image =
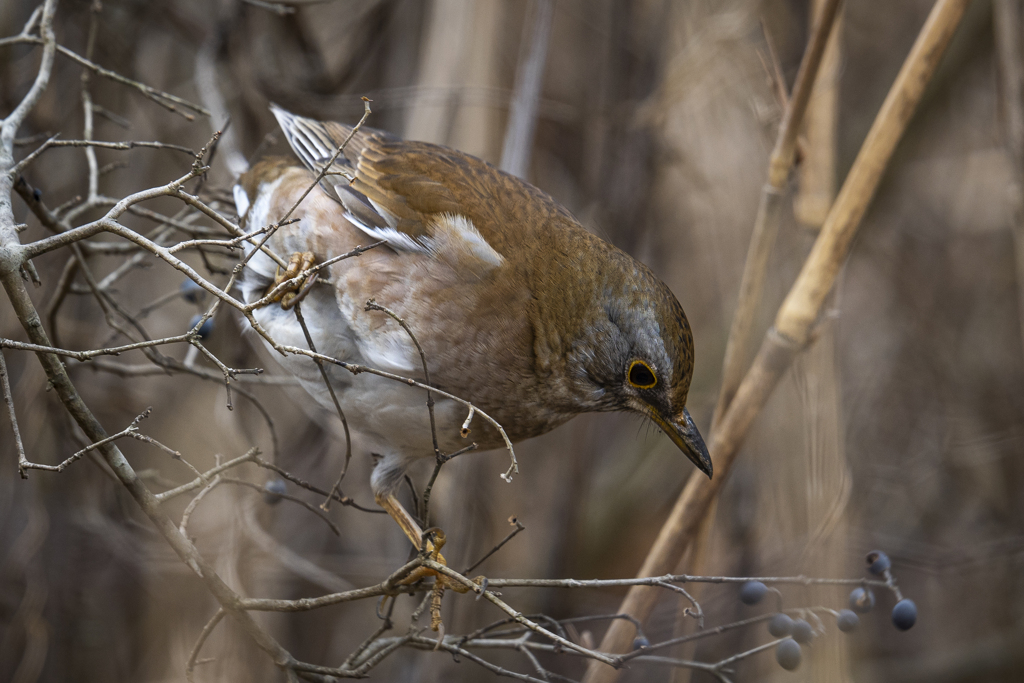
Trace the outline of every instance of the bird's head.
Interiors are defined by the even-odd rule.
[[[588,381],[597,385],[596,396],[604,410],[627,410],[650,418],[709,479],[712,475],[712,464],[708,450],[686,407],[687,396],[692,376],[694,354],[692,333],[683,309],[668,287],[643,266],[630,259],[632,266],[622,279],[616,277],[606,283],[600,311],[589,335],[586,352],[580,356]]]

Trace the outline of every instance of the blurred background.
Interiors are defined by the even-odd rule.
[[[570,209],[587,228],[649,264],[681,300],[695,333],[696,371],[688,406],[704,434],[708,431],[750,233],[782,109],[779,92],[790,88],[812,24],[810,0],[344,0],[288,3],[110,0],[102,4],[93,58],[100,65],[209,107],[215,116],[188,122],[121,85],[94,76],[95,140],[158,140],[199,149],[230,116],[230,128],[215,158],[207,192],[225,192],[246,159],[288,151],[266,106],[272,101],[303,115],[355,123],[371,98],[369,125],[416,139],[448,144],[497,164],[502,160],[516,83],[531,62],[542,75],[533,138],[515,137],[525,177]],[[878,547],[892,556],[895,576],[921,612],[916,628],[901,634],[889,624],[889,594],[853,635],[830,632],[806,651],[802,669],[785,673],[768,652],[738,664],[736,680],[1018,681],[1024,676],[1024,355],[1013,210],[1019,191],[1005,135],[992,3],[979,0],[969,8],[885,176],[831,300],[832,317],[815,345],[799,357],[758,419],[721,497],[702,572],[721,575],[860,577],[865,553]],[[182,681],[185,661],[215,602],[102,467],[86,458],[60,475],[36,471],[22,481],[7,416],[0,418],[0,681]],[[591,415],[517,447],[521,473],[510,486],[499,479],[508,459],[499,452],[471,454],[446,465],[434,491],[433,511],[452,541],[444,551],[453,567],[468,566],[508,533],[510,515],[527,527],[477,571],[493,577],[622,578],[633,576],[692,468],[658,430],[624,415]],[[207,344],[232,367],[265,367],[271,381],[240,382],[230,411],[221,381],[154,371],[139,352],[69,368],[79,389],[109,432],[121,430],[149,405],[154,412],[141,429],[204,469],[256,446],[284,468],[327,489],[344,454],[340,425],[289,380],[233,311],[221,310]],[[929,0],[847,2],[817,83],[759,318],[758,339],[792,283],[839,185],[932,4]],[[389,519],[336,505],[330,513],[340,536],[298,505],[268,505],[258,491],[222,485],[198,506],[189,530],[228,583],[247,596],[294,598],[376,583],[407,559],[408,543]],[[378,624],[374,602],[362,601],[310,613],[263,615],[260,620],[299,658],[336,667]],[[48,388],[34,355],[6,350],[19,420],[29,458],[53,464],[83,447],[83,438]],[[181,274],[148,257],[113,285],[111,295],[129,312],[160,302],[143,320],[152,338],[184,333],[198,308],[177,295]],[[166,149],[98,150],[101,194],[114,197],[168,182],[189,170],[189,157]],[[82,137],[81,67],[59,57],[47,93],[18,135]],[[281,680],[282,674],[227,621],[207,642],[197,680]],[[79,276],[47,331],[65,348],[84,349],[121,343]],[[613,613],[624,591],[508,589],[504,596],[524,612],[563,617]],[[48,150],[25,174],[51,208],[85,194],[87,166],[81,149]],[[489,680],[491,674],[441,653],[400,651],[371,673],[377,681]],[[38,47],[0,47],[0,112],[9,113],[36,77]],[[126,456],[157,490],[192,479],[188,469],[145,443],[122,442]],[[84,54],[92,2],[63,0],[55,20],[58,42]],[[711,662],[767,640],[760,626],[673,651]],[[727,586],[702,589],[699,595],[711,626],[759,613]],[[449,633],[468,632],[501,616],[483,603],[449,593],[444,614]],[[677,596],[666,595],[645,629],[652,642],[694,629]],[[357,437],[344,493],[369,506],[370,458]],[[32,294],[44,311],[69,256],[64,250],[36,260],[44,284]],[[0,2],[0,36],[16,35],[37,5],[35,0]],[[790,589],[785,594],[792,605],[845,606],[845,591]],[[688,680],[687,673],[633,664],[621,680]],[[15,197],[24,242],[48,234]],[[0,304],[1,336],[26,339],[6,300]],[[123,257],[90,256],[92,272],[104,277],[124,262]],[[530,671],[521,654],[488,653],[499,665]],[[583,674],[579,660],[544,661],[574,680]],[[579,625],[580,641],[600,642],[604,621]],[[403,597],[395,610],[400,625],[417,602]],[[146,206],[170,216],[181,207],[162,199]],[[253,466],[244,477],[262,486],[268,475]],[[129,216],[132,228],[153,229],[145,217]],[[163,350],[182,360],[186,346]]]

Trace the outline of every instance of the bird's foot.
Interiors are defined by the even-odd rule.
[[[298,278],[315,264],[315,258],[312,252],[296,252],[291,255],[287,267],[283,272],[278,268],[274,281],[270,289],[271,301],[280,303],[282,308],[289,309],[302,301],[309,292],[316,279],[315,275]]]
[[[418,567],[398,583],[403,584],[411,584],[424,578],[433,576],[437,582],[446,588],[461,593],[466,593],[473,589],[460,581],[429,567]],[[423,543],[421,552],[423,557],[439,564],[447,566],[446,560],[440,551],[446,542],[446,536],[440,528],[433,527],[422,533]],[[473,579],[478,585],[483,580],[483,576]]]
[[[411,584],[433,575],[435,581],[432,591],[430,604],[431,628],[434,632],[443,631],[443,624],[441,616],[441,606],[444,592],[449,589],[459,593],[466,593],[471,591],[472,587],[446,574],[429,567],[418,567],[398,583],[403,584]],[[440,551],[446,542],[446,536],[440,528],[433,527],[422,533],[422,548],[421,552],[424,557],[447,567],[447,563]],[[472,579],[479,587],[485,580],[482,575]]]
[[[377,496],[376,501],[395,520],[411,542],[420,552],[422,557],[447,567],[447,563],[440,549],[446,544],[446,536],[440,528],[434,527],[422,531],[416,521],[393,495]],[[398,583],[408,585],[429,577],[434,577],[435,581],[431,601],[431,627],[435,632],[442,628],[440,613],[441,600],[445,590],[450,589],[460,593],[468,593],[472,588],[464,583],[432,568],[420,566],[415,569]],[[480,576],[472,580],[479,586],[483,583],[484,577]]]

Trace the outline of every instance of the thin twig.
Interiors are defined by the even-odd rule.
[[[238,602],[239,609],[258,611],[291,612],[309,611],[332,605],[388,595],[396,595],[409,592],[411,588],[400,586],[401,581],[416,569],[422,566],[422,559],[415,558],[390,575],[385,581],[369,587],[325,595],[314,598],[303,598],[292,600],[283,600],[259,598],[243,598]]]
[[[137,431],[137,424],[149,415],[152,409],[148,408],[145,412],[136,417],[129,426],[120,432],[106,437],[80,450],[57,465],[47,465],[25,461],[24,463],[19,462],[19,470],[34,469],[61,473],[69,466],[91,451],[102,447],[119,439],[128,437],[137,438],[141,437]],[[153,444],[166,449],[163,445],[151,440]]]
[[[179,530],[182,535],[188,536],[187,531],[188,522],[192,514],[203,498],[207,495],[218,485],[224,480],[221,476],[217,475],[204,486],[197,495],[191,499],[183,512],[181,520],[179,524]]]
[[[377,303],[373,298],[366,302],[364,310],[369,311],[378,311],[383,312],[399,324],[409,337],[415,346],[419,354],[424,375],[424,383],[428,388],[431,384],[428,366],[425,354],[421,345],[407,323],[393,311]],[[433,447],[435,456],[440,463],[442,456],[438,443],[433,400],[431,390],[426,390],[427,398],[426,404],[428,409]],[[427,523],[425,514],[422,520]]]
[[[387,631],[393,628],[393,624],[391,619],[396,601],[391,599],[387,610],[383,617],[382,624],[351,653],[342,664],[342,668],[352,668],[353,664],[358,660],[359,656]]]
[[[336,493],[340,493],[339,489],[346,474],[351,460],[352,450],[351,436],[348,422],[324,366],[323,361],[314,359],[322,379],[327,388],[332,401],[343,427],[346,446],[344,463],[337,479],[326,496],[325,500],[319,505],[323,511],[328,511],[330,502]],[[300,302],[296,301],[293,307],[294,313],[303,333],[310,350],[315,353],[316,349],[314,342],[302,315]]]
[[[327,496],[328,492],[302,479],[272,463],[257,457],[253,460],[258,466],[270,470],[297,485],[319,495]],[[378,508],[371,508],[363,506],[357,503],[349,497],[342,494],[340,490],[333,493],[333,499],[343,505],[353,507],[361,511],[376,514],[386,514],[385,510]]]
[[[253,447],[243,455],[208,470],[190,482],[159,494],[154,494],[154,499],[161,503],[193,490],[208,483],[211,479],[221,473],[244,463],[258,459],[260,449]]]
[[[441,454],[436,458],[434,467],[430,478],[424,490],[421,498],[422,502],[421,509],[421,520],[425,526],[429,526],[429,506],[432,490],[442,466],[449,461],[460,455],[476,450],[478,446],[475,442],[449,455]]]
[[[703,611],[699,603],[690,593],[680,586],[676,586],[667,582],[660,582],[655,585],[657,585],[678,593],[682,595],[690,601],[695,611],[688,609],[684,610],[684,614],[692,616],[698,621],[698,628],[704,628],[704,616]]]
[[[451,579],[477,593],[481,593],[483,597],[503,611],[518,623],[568,649],[578,652],[610,666],[617,667],[619,662],[618,657],[606,655],[579,645],[542,627],[538,624],[528,619],[499,598],[492,591],[484,590],[479,585],[443,564],[424,558],[422,562],[422,566],[429,568]]]
[[[48,149],[62,147],[72,147],[99,148],[117,150],[130,150],[140,148],[167,149],[184,153],[194,157],[196,152],[184,146],[154,141],[125,141],[121,142],[90,140],[60,140],[56,135],[46,140],[43,144],[24,159],[10,172],[15,175],[21,173],[35,158]],[[95,108],[90,104],[89,110],[94,112]]]
[[[336,150],[316,176],[314,180],[310,185],[283,216],[281,220],[287,220],[291,215],[305,199],[308,195],[320,182],[327,175],[338,158],[352,139],[362,127],[369,116],[371,112],[369,99],[363,96],[364,111],[363,116],[352,129],[347,137]]]
[[[274,495],[300,505],[308,510],[325,522],[336,536],[341,536],[340,529],[317,507],[299,498],[286,493],[275,493]],[[246,487],[261,493],[266,493],[265,488],[259,485],[246,481],[229,477],[221,477],[223,482]]]
[[[498,588],[519,587],[540,587],[577,589],[586,588],[602,588],[636,586],[657,586],[666,587],[665,584],[680,583],[739,584],[751,581],[759,581],[766,584],[809,586],[821,585],[826,586],[869,586],[879,588],[890,588],[886,581],[861,578],[826,578],[801,576],[762,577],[702,576],[682,574],[667,574],[662,576],[624,579],[489,579],[489,586]]]
[[[218,609],[215,614],[204,627],[191,652],[185,669],[186,680],[190,683],[194,683],[193,671],[198,662],[198,656],[205,642],[216,627],[227,613],[223,607]]]
[[[20,431],[15,411],[15,406],[12,392],[9,380],[9,375],[5,359],[1,349],[0,351],[0,384],[2,384],[3,395],[8,411],[9,418],[15,440],[16,449],[18,454],[18,467],[19,473],[22,479],[27,479],[27,470],[30,464],[27,458]]]
[[[462,572],[465,576],[469,574],[502,548],[506,544],[513,538],[527,528],[514,517],[509,521],[515,528],[501,541],[476,562]]]

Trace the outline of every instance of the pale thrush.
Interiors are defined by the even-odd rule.
[[[683,309],[671,291],[642,263],[585,230],[568,211],[535,187],[476,158],[444,146],[406,140],[364,127],[353,136],[326,176],[292,214],[299,221],[280,228],[267,245],[280,255],[296,254],[292,264],[301,268],[383,239],[387,245],[329,266],[329,277],[310,288],[301,309],[319,353],[422,380],[421,359],[407,332],[383,313],[364,310],[370,298],[403,317],[424,349],[433,386],[468,400],[497,420],[513,441],[540,435],[583,412],[630,411],[653,420],[700,470],[710,477],[713,466],[705,445],[685,406],[695,357],[691,331]],[[419,548],[419,529],[392,496],[411,460],[434,456],[424,392],[368,373],[356,375],[329,365],[330,380],[351,426],[361,437],[360,448],[384,455],[373,470],[371,485],[377,499]],[[298,159],[266,158],[241,177],[234,194],[248,230],[280,221],[352,132],[351,126],[299,117],[272,105],[276,117]],[[293,310],[275,303],[256,310],[256,319],[278,342],[307,347]],[[468,411],[452,400],[438,399],[435,409],[440,450],[452,452],[466,445],[459,432]],[[279,266],[262,252],[251,259],[242,287],[245,301],[258,300],[281,278]],[[316,365],[303,356],[288,356],[281,361],[323,406],[334,407]],[[485,449],[504,445],[497,431],[477,419],[472,439]]]

